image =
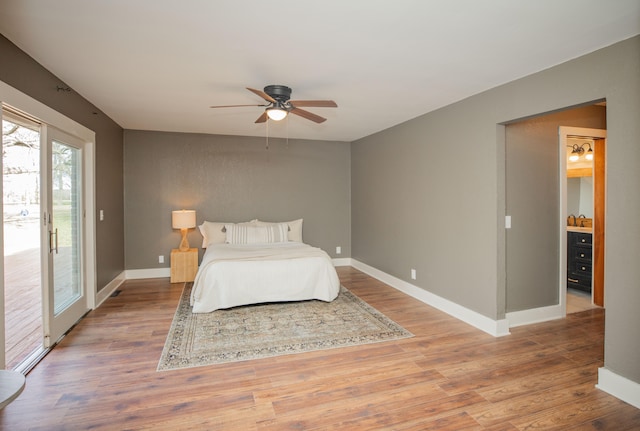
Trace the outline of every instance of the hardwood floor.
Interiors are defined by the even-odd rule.
[[[28,376],[26,388],[19,398],[0,412],[0,429],[7,430],[266,430],[476,430],[499,431],[522,430],[631,430],[640,428],[639,410],[595,388],[598,367],[603,365],[604,309],[595,309],[569,315],[566,319],[512,329],[510,336],[495,338],[430,307],[354,269],[342,266],[338,272],[344,286],[416,335],[409,339],[242,362],[157,373],[156,368],[183,284],[170,284],[168,279],[126,281],[119,294],[88,315]]]
[[[595,308],[599,308],[597,305],[593,304],[592,297],[591,293],[583,292],[578,290],[572,289],[567,289],[566,302],[566,314],[569,314],[583,311]]]

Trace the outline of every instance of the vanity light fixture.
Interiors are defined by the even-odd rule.
[[[594,156],[593,150],[589,142],[586,142],[580,145],[576,144],[572,144],[574,145],[569,147],[573,149],[572,150],[569,159],[572,163],[578,160],[580,156],[582,156],[585,152],[585,146],[588,146],[587,154],[585,156],[586,160],[593,160]]]
[[[177,211],[172,211],[172,229],[181,229],[182,239],[179,248],[180,251],[186,251],[190,249],[188,241],[187,236],[188,229],[196,227],[196,210],[179,210]]]
[[[589,148],[586,155],[585,156],[586,159],[592,161],[594,157],[594,154],[593,149],[592,149],[590,144],[589,143]]]

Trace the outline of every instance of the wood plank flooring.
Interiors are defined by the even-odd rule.
[[[0,429],[5,430],[356,430],[473,430],[500,431],[529,430],[640,430],[640,410],[596,389],[598,367],[603,365],[604,309],[594,309],[570,315],[565,319],[513,329],[510,336],[495,338],[430,307],[350,267],[338,268],[342,285],[412,332],[416,337],[396,341],[174,371],[155,371],[183,284],[170,284],[168,279],[126,281],[119,294],[88,315],[28,376],[24,394],[0,412]]]

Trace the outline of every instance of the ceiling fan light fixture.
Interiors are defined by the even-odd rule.
[[[274,106],[266,109],[267,114],[270,119],[275,121],[279,121],[283,119],[287,116],[287,111],[278,106]]]

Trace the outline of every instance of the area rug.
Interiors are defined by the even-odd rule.
[[[414,336],[410,332],[388,318],[343,287],[335,300],[329,303],[315,300],[298,302],[273,303],[245,306],[194,315],[189,304],[191,283],[187,283],[174,316],[157,369],[161,371],[241,361],[334,348],[394,340]]]

